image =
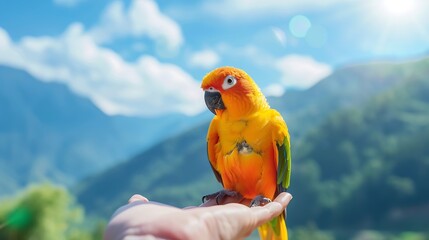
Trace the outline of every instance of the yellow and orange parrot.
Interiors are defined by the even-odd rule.
[[[263,205],[275,198],[281,191],[286,191],[290,184],[291,164],[290,138],[287,126],[281,115],[276,110],[271,109],[261,90],[247,73],[240,69],[229,67],[222,67],[214,70],[206,75],[203,79],[201,87],[205,92],[205,101],[209,110],[215,114],[209,128],[207,136],[207,149],[209,161],[217,179],[223,186],[224,190],[214,194],[203,197],[203,202],[215,196],[218,203],[225,196],[237,196],[251,200],[251,206]],[[287,239],[287,232],[285,218],[285,213],[258,228],[261,239]]]

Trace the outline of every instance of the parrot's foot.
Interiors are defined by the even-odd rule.
[[[255,197],[251,202],[249,206],[250,207],[263,206],[271,202],[271,200],[270,199],[263,196],[263,195],[259,195]]]
[[[204,203],[214,199],[216,200],[217,205],[221,205],[225,203],[226,197],[228,197],[232,198],[232,202],[239,202],[243,200],[243,196],[239,193],[235,191],[229,190],[222,190],[212,194],[206,195],[202,197],[202,202]]]

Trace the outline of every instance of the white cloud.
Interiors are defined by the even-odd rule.
[[[61,6],[70,7],[76,6],[77,4],[83,1],[84,0],[53,0],[54,3]]]
[[[273,83],[275,84],[271,84],[265,88],[263,90],[264,95],[269,96],[271,96],[278,97],[283,95],[285,90],[283,85],[278,83]]]
[[[192,66],[207,69],[212,68],[219,63],[220,59],[219,55],[215,52],[211,50],[206,49],[192,54],[189,59],[189,64]]]
[[[326,0],[322,1],[306,0],[289,0],[285,1],[271,0],[210,0],[203,3],[201,7],[201,11],[217,16],[221,16],[227,19],[235,19],[239,18],[254,19],[261,16],[284,15],[289,15],[304,11],[312,11],[330,7],[338,4],[342,4],[352,0]]]
[[[105,112],[111,114],[152,115],[173,112],[180,112],[188,114],[195,114],[201,111],[204,107],[201,90],[198,83],[187,73],[175,65],[162,63],[150,56],[143,56],[135,62],[127,62],[110,49],[99,46],[84,30],[82,24],[72,24],[60,37],[26,37],[17,42],[12,42],[6,31],[0,28],[0,64],[8,65],[23,69],[44,81],[57,81],[65,83],[75,92],[88,97]]]
[[[59,37],[25,37],[16,42],[12,41],[6,31],[0,28],[0,64],[7,65],[23,69],[43,81],[58,81],[66,84],[75,92],[89,98],[107,114],[151,115],[175,112],[179,112],[187,114],[196,114],[203,110],[204,103],[199,85],[189,74],[176,65],[162,63],[153,57],[145,55],[141,57],[136,61],[128,62],[115,52],[100,45],[124,37],[146,37],[154,41],[158,48],[173,51],[177,50],[183,43],[183,36],[179,25],[167,16],[161,13],[155,1],[151,0],[132,0],[129,7],[125,8],[123,1],[114,1],[105,10],[99,23],[88,31],[79,23],[72,24]],[[79,1],[65,0],[56,0],[56,3],[73,4]],[[139,48],[145,48],[140,43]]]
[[[293,87],[294,88],[307,88],[312,86],[319,81],[332,73],[332,69],[329,65],[319,62],[308,56],[296,55],[287,55],[277,60],[275,64],[276,69],[281,72],[281,80],[283,85],[287,88]]]
[[[159,8],[155,1],[151,0],[133,0],[127,10],[125,7],[123,1],[114,1],[107,7],[103,14],[100,22],[90,30],[90,35],[94,38],[96,42],[103,43],[112,41],[118,38],[130,36],[137,37],[147,37],[155,41],[160,49],[165,48],[170,51],[176,51],[183,43],[183,37],[180,26],[172,19],[160,12]]]

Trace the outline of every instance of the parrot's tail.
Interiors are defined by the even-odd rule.
[[[258,228],[259,235],[261,240],[287,240],[288,236],[285,219],[285,213],[282,213],[281,215],[264,224],[259,227]]]

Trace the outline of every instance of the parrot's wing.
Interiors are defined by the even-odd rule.
[[[291,168],[291,160],[290,139],[288,134],[286,137],[285,135],[283,142],[277,143],[276,145],[277,149],[277,153],[278,167],[277,176],[278,192],[286,191],[288,188],[290,184]]]
[[[217,180],[223,185],[223,182],[220,173],[215,169],[217,159],[216,158],[216,151],[215,147],[219,140],[219,136],[217,130],[218,121],[216,117],[212,119],[212,121],[208,130],[207,139],[207,154],[210,165],[215,175]]]
[[[277,194],[287,190],[290,184],[291,170],[291,154],[290,137],[286,123],[278,112],[274,110],[271,110],[272,115],[271,119],[274,129],[274,138],[273,140],[274,156],[277,156],[276,162],[277,166]]]

